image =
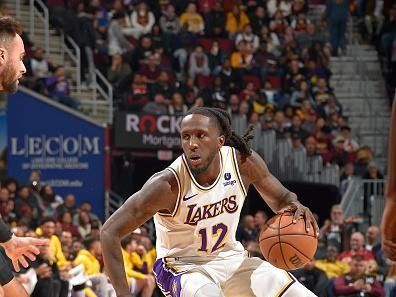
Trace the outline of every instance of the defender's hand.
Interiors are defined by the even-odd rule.
[[[36,258],[36,257],[40,252],[36,246],[49,245],[49,240],[45,239],[40,239],[29,237],[17,237],[14,234],[10,240],[2,244],[8,257],[12,260],[13,265],[16,272],[20,271],[20,264],[27,269],[28,263],[25,257],[29,258],[33,262]]]

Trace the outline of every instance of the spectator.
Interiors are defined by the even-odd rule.
[[[251,48],[253,53],[259,48],[259,37],[255,34],[253,33],[252,26],[249,24],[247,24],[243,29],[243,31],[242,32],[237,34],[235,40],[235,45],[238,45],[242,40],[245,41],[248,47]]]
[[[44,207],[44,214],[48,216],[53,216],[56,214],[56,210],[59,205],[63,204],[63,199],[53,191],[53,188],[49,185],[44,185],[41,190],[40,192],[40,196],[42,200]]]
[[[140,66],[139,73],[143,76],[147,78],[146,82],[150,84],[150,85],[156,82],[161,72],[161,68],[157,65],[156,57],[153,55],[149,55]]]
[[[341,167],[343,167],[348,163],[353,162],[353,155],[350,154],[344,150],[344,145],[345,141],[341,136],[337,136],[333,141],[333,148],[327,153],[323,155],[323,158],[324,162],[332,164],[336,164]]]
[[[355,172],[355,174],[362,177],[366,174],[368,169],[368,165],[372,159],[372,153],[370,148],[368,147],[360,147],[356,153]]]
[[[59,66],[54,69],[54,74],[46,79],[45,83],[49,97],[56,101],[72,108],[76,109],[80,103],[77,99],[70,97],[70,83],[65,74],[65,70],[63,66]]]
[[[258,235],[256,230],[255,227],[254,217],[251,215],[245,215],[242,220],[242,225],[237,233],[237,240],[241,242],[242,244],[246,244],[247,242],[252,240],[256,240]]]
[[[143,108],[143,112],[155,114],[167,114],[168,112],[168,100],[166,100],[164,96],[160,93],[158,93],[154,95],[154,101],[151,101],[146,104],[145,105]]]
[[[257,234],[260,234],[260,232],[265,225],[268,218],[267,214],[262,210],[259,210],[255,213],[254,218],[254,222]]]
[[[16,197],[14,201],[14,210],[16,215],[18,219],[24,218],[29,220],[31,228],[36,227],[37,220],[41,217],[42,208],[36,196],[33,195],[27,185],[21,185],[18,189]]]
[[[168,106],[168,110],[169,114],[174,115],[182,115],[186,113],[188,109],[186,105],[184,103],[183,97],[180,92],[175,92],[173,95],[172,100],[172,104]]]
[[[203,16],[205,24],[205,34],[209,37],[225,37],[225,33],[226,15],[225,15],[223,6],[221,2],[222,1],[216,1],[214,6],[212,9],[204,11],[204,16]]]
[[[379,196],[383,196],[384,192],[383,183],[376,181],[384,179],[384,175],[379,171],[377,166],[375,162],[370,162],[368,166],[368,171],[363,175],[363,179],[372,181],[369,183],[364,183],[364,191],[363,210],[365,214],[369,216],[369,221],[371,224],[371,204],[372,200],[377,198]]]
[[[250,23],[250,21],[248,17],[244,11],[237,5],[233,5],[232,11],[228,12],[226,16],[226,29],[228,33],[230,38],[233,39],[235,38],[236,34],[240,33],[246,25]]]
[[[107,72],[107,78],[112,85],[115,93],[115,97],[118,98],[126,91],[128,83],[130,82],[132,76],[132,72],[130,67],[128,63],[123,62],[122,56],[119,54],[114,54],[112,57],[112,63]]]
[[[174,44],[177,38],[177,34],[178,34],[181,28],[178,19],[178,17],[175,12],[175,8],[173,4],[168,4],[166,9],[163,13],[159,20],[160,27],[164,37],[165,41],[165,48],[173,50],[174,48]]]
[[[181,14],[179,21],[181,26],[186,26],[187,30],[190,32],[194,34],[203,34],[205,26],[204,21],[201,15],[197,12],[197,8],[195,3],[189,3],[184,13]]]
[[[220,47],[218,41],[213,41],[212,45],[207,56],[208,56],[208,61],[211,74],[212,73],[214,73],[220,68],[224,61],[226,57],[226,55]]]
[[[32,74],[36,80],[35,85],[32,87],[36,90],[40,92],[43,92],[45,88],[45,80],[51,75],[50,71],[53,70],[53,66],[45,56],[45,51],[41,48],[39,47],[35,49],[34,54],[30,62],[32,73]]]
[[[91,219],[88,212],[84,211],[80,211],[78,215],[79,219],[78,220],[78,224],[76,224],[76,225],[81,236],[83,238],[87,237],[91,232]]]
[[[293,92],[291,97],[290,100],[290,104],[294,107],[296,107],[302,104],[302,100],[305,99],[309,100],[310,103],[314,105],[315,105],[315,103],[311,95],[309,90],[309,86],[307,82],[303,80],[302,80],[298,82],[297,89]]]
[[[123,54],[133,49],[133,46],[125,37],[122,29],[125,25],[125,15],[123,11],[118,11],[114,13],[112,21],[110,23],[108,30],[108,41],[109,55],[112,56],[116,54]]]
[[[348,272],[349,270],[349,265],[344,262],[337,260],[337,256],[339,251],[337,247],[333,245],[329,244],[327,247],[326,251],[326,255],[324,259],[315,261],[315,267],[316,267],[324,271],[330,280],[340,276]]]
[[[305,264],[303,268],[292,271],[292,273],[297,279],[301,283],[313,293],[318,296],[326,296],[326,292],[328,279],[325,272],[319,268],[315,267],[313,261],[308,262],[310,263]]]
[[[61,245],[63,254],[64,254],[67,261],[71,261],[75,258],[71,256],[71,252],[73,240],[72,234],[68,231],[62,231],[60,238]]]
[[[56,263],[59,268],[65,267],[69,267],[70,263],[66,259],[62,251],[61,243],[59,239],[55,234],[55,228],[56,220],[51,217],[46,217],[41,220],[39,224],[39,228],[36,232],[38,236],[42,236],[50,240],[49,249],[50,256],[52,259],[56,259]]]
[[[365,249],[364,245],[365,243],[364,236],[362,233],[358,232],[353,232],[350,238],[350,250],[343,251],[337,258],[337,259],[342,261],[348,264],[351,264],[352,259],[354,255],[361,255],[364,261],[373,260],[374,256],[372,252]]]
[[[253,27],[253,32],[260,32],[261,28],[264,26],[268,26],[269,22],[269,19],[266,11],[264,6],[257,6],[255,12],[254,16],[250,17],[251,21],[252,29]]]
[[[156,82],[153,83],[151,87],[151,93],[154,94],[161,94],[166,98],[164,99],[170,100],[174,92],[174,88],[172,84],[170,82],[170,78],[168,72],[164,71],[161,71]]]
[[[58,267],[56,263],[52,261],[52,256],[50,250],[47,246],[39,246],[40,254],[36,256],[36,259],[31,263],[31,267],[34,268],[35,272],[37,276],[37,282],[31,295],[33,297],[67,297],[69,289],[69,283],[61,278],[61,272]]]
[[[319,78],[317,84],[312,90],[313,96],[317,105],[322,104],[326,102],[331,95],[332,93],[328,87],[327,84],[326,80],[323,78]]]
[[[384,290],[380,283],[372,277],[365,275],[365,258],[361,255],[354,255],[351,260],[351,267],[349,273],[343,275],[338,277],[334,280],[333,291],[335,296],[346,296],[357,297],[361,296],[372,297],[384,297]]]
[[[320,230],[320,234],[319,238],[325,242],[327,246],[328,245],[332,244],[342,251],[349,249],[349,238],[350,228],[347,224],[344,219],[343,209],[342,209],[341,205],[333,205],[331,209],[330,215],[330,219],[325,221],[324,224]]]
[[[72,222],[72,215],[70,212],[66,211],[60,216],[60,220],[62,227],[62,231],[67,231],[71,233],[73,237],[79,239],[81,236],[78,229]]]
[[[72,194],[67,194],[64,199],[64,203],[58,206],[56,210],[57,215],[59,216],[66,212],[70,212],[72,215],[73,217],[77,212],[76,199],[74,195]]]
[[[133,80],[129,90],[123,95],[123,99],[120,105],[121,109],[140,111],[143,107],[149,100],[149,90],[148,85],[146,81],[146,78],[138,73],[133,76]]]
[[[236,69],[232,68],[231,60],[227,57],[223,62],[220,68],[215,71],[214,75],[218,76],[220,77],[222,81],[224,86],[226,86],[230,88],[235,88],[238,84],[238,83],[241,79],[240,75]]]
[[[115,291],[111,284],[108,284],[107,277],[101,273],[101,266],[98,258],[102,256],[101,244],[99,240],[87,237],[84,241],[84,245],[86,249],[82,249],[78,252],[77,256],[73,262],[73,266],[83,265],[85,274],[87,275],[92,284],[93,291],[99,296],[115,296]]]
[[[349,153],[353,153],[357,151],[359,147],[359,145],[355,139],[351,138],[351,128],[348,126],[341,126],[340,129],[340,136],[344,138],[344,150],[348,152]]]
[[[201,75],[206,76],[210,74],[209,64],[207,55],[203,52],[203,48],[200,46],[196,46],[195,50],[194,51],[190,56],[189,63],[189,76],[194,80],[197,75]]]
[[[332,48],[332,55],[337,57],[340,48],[344,53],[346,49],[345,38],[346,26],[348,19],[349,14],[348,5],[348,1],[344,0],[328,0],[326,4],[326,15],[328,23],[328,27],[330,31],[330,40]]]
[[[237,51],[233,52],[231,56],[231,66],[236,69],[237,69],[243,74],[250,73],[248,72],[252,69],[253,63],[253,55],[251,50],[246,42],[242,40],[237,46]]]
[[[155,23],[155,19],[154,14],[150,11],[148,5],[142,0],[137,6],[135,10],[132,12],[130,20],[127,18],[126,28],[123,29],[124,34],[132,36],[136,39],[138,39],[143,35],[150,33]]]
[[[121,240],[122,251],[123,261],[124,259],[125,272],[129,283],[133,282],[137,284],[136,285],[132,293],[137,294],[141,293],[142,297],[151,297],[155,287],[155,280],[153,276],[136,271],[131,260],[131,253],[136,251],[137,247],[137,241],[130,235]]]
[[[341,195],[344,195],[354,175],[354,167],[353,163],[347,163],[343,169],[342,172],[343,172],[340,178],[341,183],[340,187],[340,191]]]

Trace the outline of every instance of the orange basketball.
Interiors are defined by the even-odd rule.
[[[279,214],[268,220],[265,226],[261,231],[259,239],[259,243],[261,251],[266,260],[276,267],[287,270],[293,270],[301,267],[312,259],[316,251],[318,242],[313,226],[310,229],[307,233],[305,227],[305,222],[302,218],[293,224],[293,213],[282,213],[284,214]]]

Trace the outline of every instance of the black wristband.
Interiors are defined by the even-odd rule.
[[[8,226],[6,225],[2,219],[0,219],[0,243],[4,243],[10,240],[13,234]]]

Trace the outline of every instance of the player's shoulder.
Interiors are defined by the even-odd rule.
[[[263,159],[256,151],[252,150],[251,149],[251,154],[247,156],[242,155],[238,150],[234,150],[236,151],[236,157],[238,165],[239,170],[242,176],[249,177],[253,180],[258,177],[268,173],[268,169]]]
[[[163,170],[156,173],[149,179],[149,182],[154,183],[157,185],[162,183],[165,184],[176,185],[177,187],[177,180],[175,175],[169,167]]]

